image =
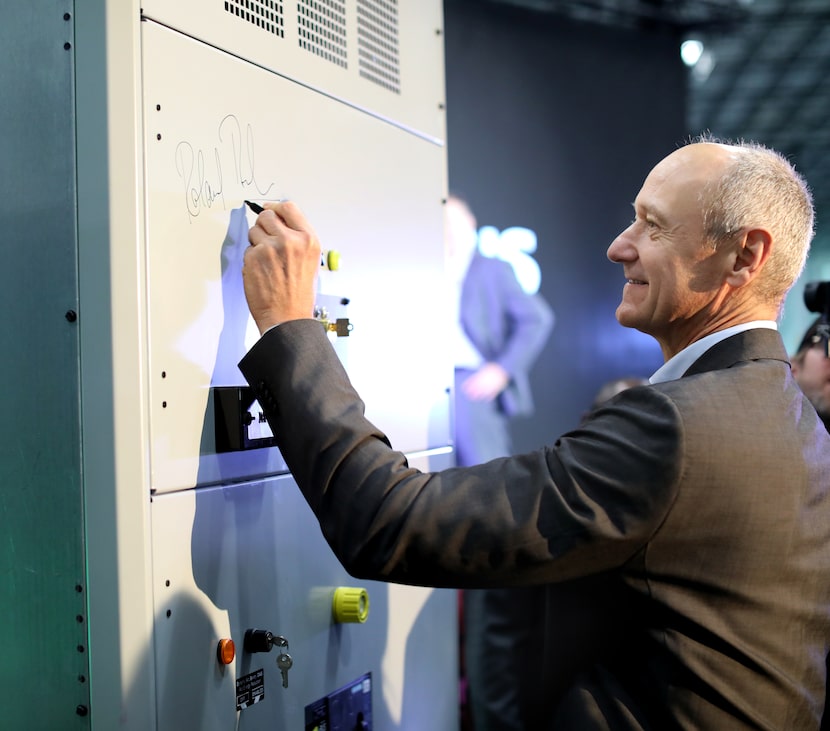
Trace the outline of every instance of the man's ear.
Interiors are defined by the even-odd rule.
[[[728,274],[726,280],[731,286],[736,288],[744,286],[757,276],[771,253],[772,245],[772,238],[768,231],[761,229],[749,229],[736,243],[736,247],[733,253],[732,269]]]

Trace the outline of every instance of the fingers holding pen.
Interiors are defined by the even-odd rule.
[[[279,201],[265,204],[256,208],[260,211],[254,224],[249,231],[249,241],[252,246],[267,244],[290,251],[291,255],[319,260],[320,245],[315,232],[298,206],[291,201]]]
[[[283,223],[289,228],[296,231],[302,231],[307,232],[316,238],[313,228],[297,204],[290,200],[284,200],[266,206],[266,210],[272,210]]]
[[[315,295],[315,282],[320,266],[320,245],[315,233],[296,204],[286,201],[266,204],[249,231],[250,246],[245,253],[243,271],[245,291],[251,313],[261,332],[276,324],[289,320],[312,317]]]

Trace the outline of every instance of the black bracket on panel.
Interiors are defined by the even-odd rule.
[[[223,453],[271,447],[277,446],[275,439],[262,409],[256,399],[250,386],[211,387],[214,407],[215,435],[215,448],[217,453]]]

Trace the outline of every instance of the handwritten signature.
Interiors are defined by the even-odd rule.
[[[199,216],[204,209],[209,209],[219,202],[225,208],[223,160],[230,163],[230,185],[239,189],[241,194],[254,189],[256,197],[267,198],[275,183],[271,183],[264,187],[257,182],[255,171],[255,146],[252,125],[246,124],[243,138],[242,126],[235,114],[228,114],[220,122],[217,129],[218,144],[212,150],[213,163],[209,171],[206,165],[206,157],[211,157],[202,148],[197,149],[187,140],[180,141],[175,147],[175,163],[177,172],[182,181],[185,206],[190,221]]]

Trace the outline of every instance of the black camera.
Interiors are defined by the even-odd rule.
[[[812,346],[821,343],[826,356],[830,357],[830,281],[816,281],[805,284],[803,299],[807,309],[820,315],[819,319],[808,332],[801,344]]]
[[[816,281],[805,284],[804,301],[806,306],[809,311],[818,313],[822,315],[824,320],[830,320],[830,281]]]

